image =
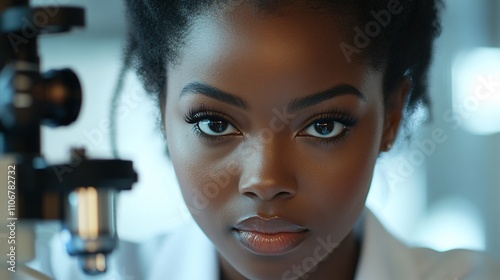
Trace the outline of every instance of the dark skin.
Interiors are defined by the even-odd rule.
[[[353,279],[360,251],[352,230],[365,205],[377,157],[396,137],[406,96],[410,87],[408,80],[403,80],[392,94],[388,104],[384,103],[383,71],[374,69],[367,61],[347,62],[338,45],[346,39],[338,18],[305,9],[296,4],[280,7],[279,13],[259,14],[245,3],[232,8],[208,12],[194,21],[177,63],[169,66],[166,104],[162,110],[170,154],[184,198],[196,222],[217,248],[222,279],[296,279],[306,273],[309,279]],[[253,253],[241,245],[232,233],[232,229],[239,220],[255,215],[265,218],[280,217],[306,228],[309,232],[304,241],[290,252],[276,256],[265,256]],[[319,246],[318,239],[329,240],[336,244],[336,249],[316,259],[317,266],[304,265],[304,260],[314,256],[314,250]],[[232,96],[225,99],[217,98],[203,87],[185,87],[195,82]],[[293,101],[301,106],[284,118],[279,118],[276,113],[290,108]],[[191,114],[198,118],[187,123],[185,116]],[[312,102],[300,102],[312,96],[319,97]],[[320,94],[333,88],[332,94]]]

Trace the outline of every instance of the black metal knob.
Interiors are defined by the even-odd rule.
[[[43,112],[43,124],[51,127],[66,126],[74,122],[77,118],[81,109],[82,99],[82,89],[78,78],[72,70],[66,69],[61,70],[53,70],[48,72],[43,75],[43,98],[45,102]]]

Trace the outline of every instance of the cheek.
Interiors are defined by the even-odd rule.
[[[228,194],[229,174],[233,173],[232,169],[227,167],[228,163],[216,159],[217,155],[210,152],[209,148],[202,144],[199,138],[195,133],[191,124],[187,124],[184,119],[186,109],[183,110],[176,99],[171,95],[167,95],[165,110],[165,129],[169,153],[184,200],[193,217],[202,228],[209,227],[221,227],[221,224],[214,222],[213,213],[219,212],[222,207],[227,207]],[[180,86],[186,78],[173,70],[172,75],[175,79],[170,82],[168,92],[180,92]]]
[[[206,151],[207,148],[200,144],[198,137],[189,129],[184,128],[178,128],[177,131],[187,131],[187,134],[175,135],[169,136],[168,141],[170,155],[184,200],[196,222],[199,224],[204,231],[218,228],[220,229],[226,226],[221,219],[214,218],[216,213],[221,213],[232,209],[230,202],[231,198],[238,194],[237,189],[230,187],[237,183],[235,180],[238,167],[228,160],[220,160]]]
[[[209,160],[202,157],[198,157],[199,152],[193,142],[192,136],[183,131],[191,132],[189,130],[180,127],[171,121],[169,126],[174,128],[170,130],[167,126],[169,152],[182,193],[185,201],[194,216],[204,210],[208,206],[207,191],[202,189],[203,186],[207,186],[210,170],[206,167],[211,165]]]
[[[332,217],[331,221],[337,221],[335,226],[353,224],[364,207],[366,199],[371,183],[375,164],[378,156],[383,124],[383,114],[379,114],[380,110],[378,105],[368,111],[366,117],[354,128],[348,138],[337,146],[329,153],[324,153],[308,151],[302,161],[302,166],[311,166],[301,172],[299,185],[304,186],[302,191],[307,198],[308,204],[319,214],[318,221],[324,220],[324,214]]]

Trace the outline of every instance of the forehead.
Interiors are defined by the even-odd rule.
[[[204,54],[234,55],[242,53],[263,55],[264,59],[278,58],[292,52],[300,53],[304,59],[311,59],[315,53],[319,55],[326,54],[339,53],[341,43],[347,41],[344,34],[346,27],[341,25],[339,17],[325,9],[312,9],[300,1],[294,1],[288,4],[275,7],[271,9],[260,9],[246,2],[235,1],[240,4],[216,5],[195,17],[187,34],[185,46],[193,46],[190,50],[204,46],[200,50]],[[193,54],[185,49],[180,54]],[[345,58],[342,54],[339,58]]]
[[[268,93],[274,88],[282,92],[288,89],[302,93],[327,88],[338,83],[360,84],[365,77],[363,73],[370,69],[369,65],[359,61],[348,61],[340,46],[344,42],[348,41],[345,34],[351,34],[339,17],[332,11],[313,9],[293,0],[293,3],[278,7],[270,11],[257,11],[253,5],[244,2],[239,4],[213,8],[197,16],[193,21],[185,39],[185,43],[179,53],[179,61],[174,67],[191,76],[183,78],[213,81],[229,89],[240,89],[246,86],[257,89],[255,85],[257,80]]]

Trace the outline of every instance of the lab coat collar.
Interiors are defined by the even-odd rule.
[[[168,237],[162,245],[154,260],[151,273],[147,279],[153,280],[164,279],[189,280],[199,279],[210,280],[219,280],[219,268],[216,251],[215,247],[197,225],[192,221],[183,229]]]
[[[418,280],[418,272],[414,264],[415,263],[408,247],[391,235],[383,226],[375,216],[369,209],[365,209],[364,216],[361,245],[361,252],[357,267],[355,280],[380,279],[395,279]]]
[[[184,229],[166,239],[155,258],[149,279],[168,279],[191,280],[195,279],[214,280],[219,280],[219,268],[216,250],[211,242],[197,225],[193,222]],[[412,256],[406,246],[391,235],[386,230],[370,210],[365,209],[358,222],[356,229],[360,236],[361,252],[355,278],[356,280],[375,279],[395,279],[418,280],[416,270]]]

